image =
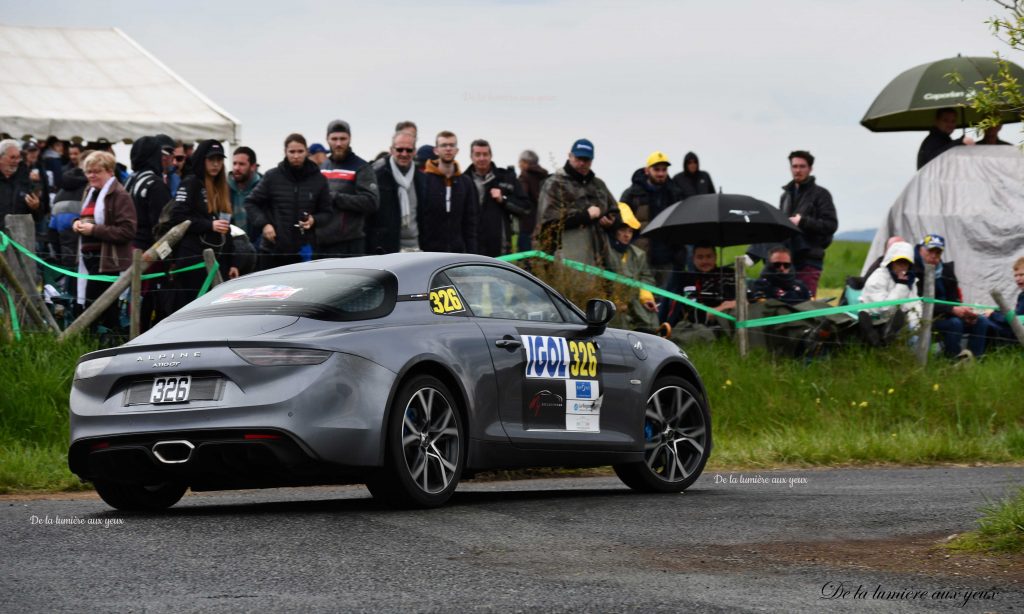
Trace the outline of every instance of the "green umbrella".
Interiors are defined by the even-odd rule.
[[[935,124],[935,110],[950,107],[957,108],[959,115],[959,126],[963,128],[980,120],[979,114],[967,106],[967,93],[975,88],[975,83],[989,76],[997,77],[999,68],[997,61],[994,57],[962,57],[958,56],[917,66],[902,73],[890,82],[876,98],[860,123],[870,130],[876,132],[929,130]],[[1024,83],[1024,69],[1011,62],[1009,66],[1012,74]],[[1018,113],[1005,112],[1002,118],[1004,124],[1021,121]],[[963,85],[954,84],[947,75],[955,72],[960,75]]]

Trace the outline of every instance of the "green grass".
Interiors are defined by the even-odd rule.
[[[973,552],[995,552],[1018,553],[1024,552],[1024,486],[1015,495],[1010,494],[1000,500],[988,503],[981,510],[983,515],[978,521],[979,529],[960,535],[946,546],[953,550]]]
[[[757,351],[742,360],[731,343],[723,342],[686,348],[704,379],[712,406],[715,443],[712,466],[739,466],[972,463],[979,462],[1003,463],[1024,461],[1024,406],[1019,399],[1019,374],[1024,365],[1024,355],[1015,350],[997,352],[976,363],[957,365],[944,361],[932,361],[926,369],[918,368],[908,348],[898,347],[879,349],[852,347],[810,364]]]
[[[27,489],[65,490],[78,488],[78,479],[67,469],[68,423],[68,398],[75,365],[79,356],[98,347],[96,341],[84,335],[59,344],[51,334],[24,333],[21,342],[0,341],[0,492]]]

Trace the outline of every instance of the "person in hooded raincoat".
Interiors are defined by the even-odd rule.
[[[859,300],[863,303],[869,303],[914,298],[918,297],[915,283],[916,279],[913,269],[914,249],[910,242],[898,241],[890,245],[883,257],[881,265],[868,276]],[[879,307],[866,310],[876,320],[889,319],[899,308],[906,314],[908,324],[911,330],[917,329],[921,318],[921,302],[913,302],[897,306]]]
[[[641,226],[629,205],[619,202],[617,214],[613,211],[613,224],[605,233],[605,248],[604,259],[607,269],[625,277],[653,286],[655,281],[650,269],[646,253],[640,248],[632,244],[635,231]],[[658,329],[657,307],[653,294],[648,290],[629,287],[627,291],[632,297],[628,304],[616,316],[613,326],[652,333]]]
[[[682,193],[682,198],[685,199],[695,195],[715,193],[715,186],[710,175],[705,171],[701,170],[698,156],[692,151],[685,154],[682,172],[673,176],[672,181],[678,186]]]

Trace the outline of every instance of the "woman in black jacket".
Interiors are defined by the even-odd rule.
[[[223,277],[234,278],[238,276],[238,269],[233,263],[233,244],[230,234],[231,203],[224,165],[225,155],[223,146],[215,140],[205,140],[197,146],[192,157],[194,174],[184,179],[178,189],[171,217],[171,225],[187,220],[191,223],[185,235],[175,249],[172,268],[177,269],[201,262],[204,249],[211,248],[216,255]],[[173,292],[168,305],[168,313],[173,313],[196,298],[207,277],[205,268],[176,274],[168,285]]]
[[[328,184],[316,164],[307,159],[307,141],[302,135],[293,133],[285,139],[285,158],[274,168],[268,171],[252,193],[246,198],[245,205],[249,223],[261,231],[260,270],[311,259],[315,245],[315,228],[325,228],[332,214]]]

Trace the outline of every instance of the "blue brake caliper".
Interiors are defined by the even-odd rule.
[[[650,421],[651,420],[645,420],[644,428],[644,432],[645,438],[648,442],[654,438],[654,429]]]

